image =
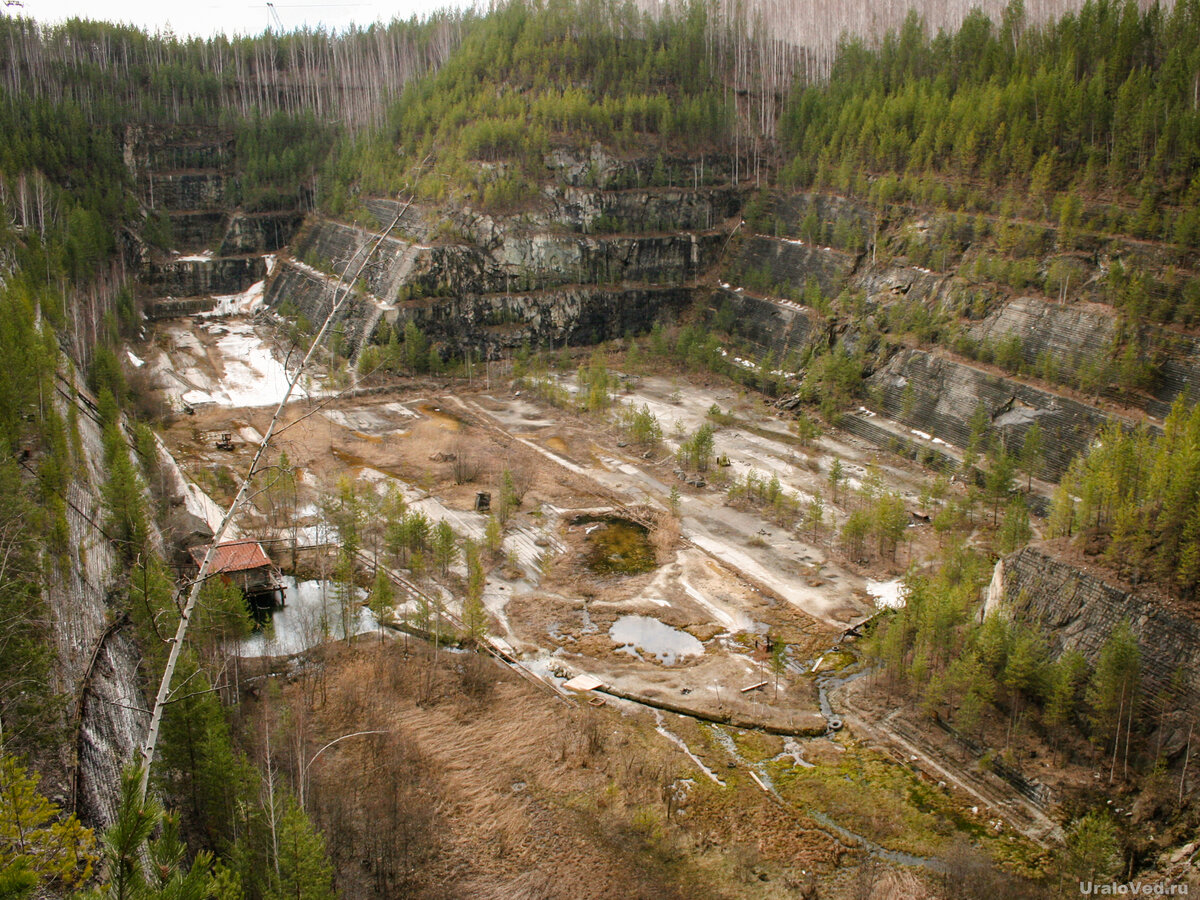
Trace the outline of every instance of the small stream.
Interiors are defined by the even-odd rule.
[[[832,709],[829,697],[829,691],[850,683],[870,673],[870,669],[863,670],[844,676],[839,676],[832,672],[818,677],[817,682],[819,703],[821,712],[829,727],[834,719],[840,720]]]
[[[859,845],[871,855],[901,865],[922,867],[934,871],[944,871],[944,866],[940,861],[901,851],[890,850],[875,842],[839,824],[826,814],[810,807],[802,807],[801,811],[824,827]],[[767,763],[789,756],[803,767],[812,768],[812,764],[801,759],[799,755],[799,742],[771,759],[757,763],[752,763],[741,756],[732,737],[723,727],[714,725],[709,727],[714,737],[738,764],[747,770],[762,789],[790,807],[788,803],[779,793],[766,767]],[[840,679],[834,678],[826,679],[837,686],[852,681],[866,673],[860,672]],[[828,702],[822,686],[822,710],[828,710]],[[831,710],[826,713],[827,719],[831,714]],[[701,764],[707,774],[708,769]],[[694,756],[687,751],[694,761]]]

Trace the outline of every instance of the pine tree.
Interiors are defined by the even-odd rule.
[[[483,602],[483,596],[486,578],[478,546],[472,541],[467,541],[464,548],[467,571],[467,590],[463,605],[462,617],[466,640],[472,643],[479,643],[485,638],[488,625],[487,614]]]
[[[1103,744],[1112,743],[1113,751],[1110,782],[1112,779],[1121,745],[1122,728],[1125,730],[1127,747],[1134,718],[1140,682],[1141,656],[1136,637],[1127,622],[1122,622],[1113,631],[1101,651],[1087,694],[1095,738]]]
[[[296,801],[289,794],[284,800],[278,831],[278,875],[273,878],[264,894],[264,900],[333,900],[336,896],[333,890],[333,867],[328,858],[323,838]]]
[[[84,828],[73,814],[64,819],[60,809],[37,791],[38,778],[7,754],[0,754],[0,896],[25,897],[38,886],[72,888],[90,879],[95,858],[95,842],[91,829]],[[8,894],[3,884],[4,878],[9,879]]]
[[[449,568],[453,563],[456,552],[456,537],[449,523],[444,520],[439,520],[433,531],[431,543],[434,563],[437,567],[441,576],[445,577]]]
[[[1107,812],[1091,812],[1072,823],[1067,832],[1064,849],[1064,874],[1072,881],[1097,884],[1107,882],[1120,870],[1121,862],[1120,848],[1115,825]]]
[[[1019,456],[1020,468],[1027,476],[1027,492],[1031,490],[1032,479],[1038,472],[1042,464],[1043,446],[1043,434],[1040,424],[1035,421],[1026,432],[1022,444]]]
[[[390,624],[394,619],[395,594],[391,579],[384,568],[381,566],[376,568],[376,572],[370,593],[368,603],[379,625],[380,640],[383,640],[384,626]]]

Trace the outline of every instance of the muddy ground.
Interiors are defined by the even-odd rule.
[[[483,714],[429,704],[424,688],[394,709],[453,794],[476,799],[454,808],[455,846],[447,860],[476,859],[496,840],[500,847],[475,877],[458,870],[472,896],[746,896],[800,896],[813,870],[841,896],[854,896],[854,871],[864,860],[896,896],[918,896],[937,879],[938,857],[978,817],[967,793],[933,792],[901,757],[872,751],[848,731],[828,732],[831,711],[822,713],[815,670],[853,660],[831,650],[886,599],[894,602],[902,569],[933,552],[936,539],[920,511],[920,492],[928,474],[844,436],[828,433],[805,445],[770,407],[730,386],[648,375],[624,380],[615,401],[649,409],[662,425],[664,441],[649,450],[632,446],[610,416],[559,409],[493,372],[488,382],[448,379],[343,386],[318,374],[283,414],[268,462],[288,462],[289,479],[272,468],[261,474],[253,506],[237,519],[240,534],[257,536],[286,567],[292,548],[337,540],[321,507],[348,484],[369,508],[363,528],[364,553],[394,566],[383,545],[383,499],[392,492],[433,521],[447,520],[459,536],[481,542],[489,516],[475,510],[478,492],[501,496],[506,471],[522,500],[506,524],[501,551],[490,558],[484,596],[492,645],[545,682],[542,688],[494,669],[497,687]],[[185,475],[220,506],[227,505],[271,419],[285,357],[268,328],[243,319],[165,323],[137,353],[178,413],[161,435]],[[848,559],[833,539],[865,479],[900,492],[913,519],[894,556]],[[825,511],[820,527],[783,522],[770,510],[728,501],[725,484],[750,472],[777,480],[800,506],[820,497]],[[702,795],[665,865],[630,887],[630,853],[656,858],[674,797],[686,781]],[[706,420],[716,425],[714,464],[702,479],[679,471],[674,450]],[[460,557],[443,578],[427,566],[410,578],[454,615],[460,613],[465,571]],[[598,715],[624,751],[581,763],[570,746]],[[598,541],[613,523],[643,533],[648,566],[624,566],[626,544],[605,544],[597,572]],[[511,773],[533,766],[553,785],[550,804],[511,785],[534,783]],[[602,690],[564,702],[562,684],[580,673],[596,677]],[[1003,833],[1009,853],[1028,860],[1039,850],[1024,837]],[[369,664],[353,651],[329,671],[334,680]],[[493,834],[486,822],[516,815],[515,837]],[[529,855],[553,833],[557,849],[532,869]],[[625,818],[614,833],[606,829],[604,803],[616,803]],[[330,730],[362,724],[343,709],[321,727]],[[892,808],[895,815],[916,817],[901,831],[871,809]],[[848,477],[836,495],[827,476],[836,458]],[[666,781],[628,777],[658,760]],[[846,792],[865,772],[887,788]],[[230,357],[253,349],[257,376]],[[213,507],[191,499],[187,509],[213,520]],[[561,887],[552,873],[577,860]],[[411,602],[395,610],[397,622],[410,619]],[[719,869],[710,894],[695,889]],[[651,834],[626,845],[630,827]],[[810,808],[834,813],[819,821],[807,817]],[[786,646],[772,666],[769,647]],[[277,370],[259,352],[272,347]],[[234,449],[216,448],[226,434]]]

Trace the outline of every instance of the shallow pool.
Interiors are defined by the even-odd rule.
[[[665,665],[674,665],[680,658],[701,655],[704,651],[703,644],[693,636],[651,617],[635,615],[625,615],[615,621],[609,630],[610,638],[619,645],[619,650],[637,656],[643,653],[652,656]]]
[[[252,635],[241,643],[238,651],[242,657],[276,656],[297,653],[330,640],[339,640],[349,634],[360,634],[377,630],[377,622],[371,611],[361,605],[366,593],[356,587],[344,615],[334,583],[316,580],[298,581],[291,575],[281,579],[286,589],[286,605],[272,610],[268,626]]]

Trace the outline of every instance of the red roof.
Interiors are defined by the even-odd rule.
[[[238,541],[218,544],[210,568],[211,573],[222,573],[237,572],[271,566],[271,562],[258,541]],[[192,548],[190,552],[197,565],[201,565],[208,548],[204,546]]]

